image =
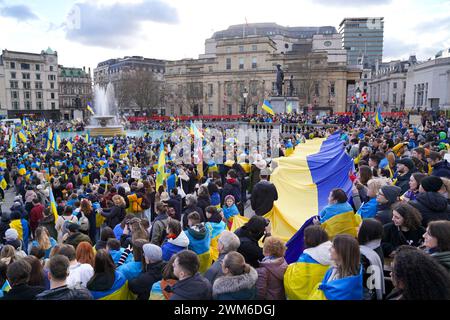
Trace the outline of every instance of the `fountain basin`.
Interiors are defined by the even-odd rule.
[[[125,132],[122,125],[111,125],[107,123],[116,117],[115,116],[109,115],[105,115],[103,116],[94,116],[93,119],[97,120],[97,121],[99,125],[95,125],[87,126],[85,129],[89,131],[91,136],[95,137],[96,136],[112,137],[113,136],[124,136]]]

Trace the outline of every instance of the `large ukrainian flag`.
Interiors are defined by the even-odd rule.
[[[95,300],[128,300],[129,294],[128,283],[125,277],[119,272],[115,270],[115,280],[111,289],[104,291],[90,291]]]
[[[333,188],[342,188],[347,194],[351,193],[352,182],[348,176],[353,167],[352,159],[345,153],[342,141],[338,132],[326,138],[308,140],[303,144],[299,144],[291,156],[277,158],[272,161],[278,165],[271,176],[271,180],[276,186],[278,193],[278,199],[275,203],[274,208],[264,216],[272,221],[272,234],[286,241],[292,237],[308,219],[318,214],[328,203],[328,195]],[[248,219],[241,216],[235,216],[232,231],[243,225]]]

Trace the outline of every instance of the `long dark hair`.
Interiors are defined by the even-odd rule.
[[[336,252],[340,259],[340,264],[338,267],[338,273],[341,278],[358,275],[360,271],[360,252],[359,245],[356,239],[349,235],[337,235],[333,241],[333,246]]]
[[[28,285],[33,286],[43,286],[44,284],[44,280],[43,267],[40,261],[37,257],[31,255],[24,257],[25,258],[23,259],[31,265],[31,270],[30,277],[28,283]]]
[[[392,275],[397,287],[401,285],[402,295],[402,299],[407,300],[446,300],[450,299],[450,276],[447,270],[442,266],[431,256],[418,249],[414,249],[408,246],[402,246],[397,251],[394,257]],[[403,250],[402,247],[409,248]]]

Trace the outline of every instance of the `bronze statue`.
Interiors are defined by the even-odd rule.
[[[282,89],[284,82],[284,73],[282,69],[280,64],[277,64],[277,73],[276,80],[277,96],[282,96]]]

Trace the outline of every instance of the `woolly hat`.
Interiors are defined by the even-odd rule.
[[[423,189],[427,192],[438,192],[441,188],[443,184],[443,182],[441,178],[434,176],[427,176],[429,177],[425,177],[421,182],[421,185]]]
[[[228,195],[224,198],[224,202],[225,202],[229,199],[232,199],[235,204],[235,197],[232,195]]]
[[[406,166],[409,170],[410,171],[412,171],[415,167],[415,165],[412,159],[408,158],[404,158],[397,160],[397,164],[402,164]]]
[[[396,202],[401,193],[401,188],[397,186],[383,186],[381,189],[382,192],[384,196],[389,202],[391,204]]]
[[[162,250],[159,246],[152,244],[148,243],[143,245],[143,249],[144,255],[148,260],[153,261],[161,261],[162,259]]]
[[[5,235],[5,237],[4,237],[6,241],[13,241],[18,239],[18,233],[15,229],[9,228],[11,229],[6,230]]]

